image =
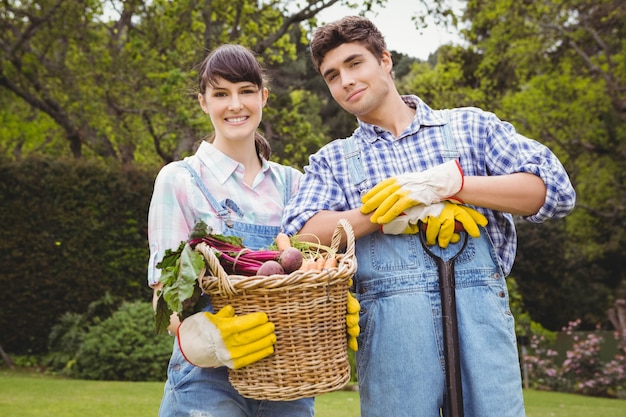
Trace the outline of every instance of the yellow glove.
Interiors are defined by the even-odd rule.
[[[387,224],[410,207],[420,204],[429,205],[450,199],[463,188],[463,173],[458,161],[453,160],[421,172],[404,174],[389,178],[380,182],[365,194],[362,198],[363,205],[360,211],[365,214],[375,211],[371,218],[372,223]]]
[[[178,328],[178,341],[181,351],[186,359],[195,366],[210,368],[222,366],[226,366],[232,369],[238,369],[258,361],[272,354],[276,340],[273,323],[269,322],[266,314],[261,312],[235,316],[234,308],[228,304],[215,314],[204,312],[197,313],[184,320]]]
[[[478,226],[486,226],[488,222],[487,218],[479,212],[469,207],[452,203],[446,202],[439,216],[431,216],[427,219],[426,242],[429,245],[434,245],[437,241],[439,246],[446,249],[450,242],[455,243],[461,238],[455,232],[455,221],[460,222],[469,236],[476,238],[480,236],[480,231]]]
[[[425,205],[421,204],[409,208],[388,223],[382,225],[381,229],[384,234],[394,235],[405,234],[415,234],[419,232],[418,224],[420,220],[424,222],[430,217],[437,217],[441,214],[444,204],[451,204],[449,203],[436,203],[431,205]],[[383,219],[379,218],[379,222]]]
[[[360,305],[357,299],[348,291],[347,302],[347,307],[346,322],[348,338],[348,347],[352,350],[356,352],[358,350],[358,346],[357,337],[360,333],[359,321],[359,317]]]

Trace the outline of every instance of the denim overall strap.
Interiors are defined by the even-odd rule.
[[[221,205],[215,200],[201,179],[198,173],[192,168],[190,164],[183,160],[182,159],[181,164],[184,168],[188,170],[196,184],[209,203],[217,213],[218,217],[223,220],[228,227],[232,227],[233,222],[230,218],[230,212],[229,212],[230,204],[226,201]]]
[[[273,226],[261,224],[256,224],[234,221],[231,227],[222,231],[224,235],[236,236],[242,239],[245,247],[254,250],[258,250],[262,248],[268,248],[272,243],[280,230],[280,226]],[[278,167],[278,172],[282,180],[276,180],[276,184],[283,184],[283,195],[284,205],[288,202],[291,197],[292,172],[286,167]]]
[[[442,153],[444,160],[450,160],[457,159],[460,155],[457,150],[454,137],[451,130],[450,123],[449,110],[445,109],[443,110],[439,110],[439,114],[441,115],[444,120],[445,124],[442,126],[443,130],[444,139],[446,147]]]
[[[231,211],[243,218],[244,213],[234,201],[228,198],[220,203],[214,198],[196,171],[185,161],[180,162],[190,173],[195,182],[209,203],[217,213],[219,218],[228,226],[222,232],[223,235],[237,236],[243,239],[246,247],[255,250],[269,246],[280,230],[279,226],[273,226],[253,224],[233,221],[230,217]],[[285,205],[291,197],[292,177],[292,173],[290,169],[282,166],[276,165],[278,174],[282,178],[275,182],[283,184],[283,199]]]
[[[349,138],[342,139],[342,143],[344,152],[344,158],[348,166],[349,172],[355,186],[359,191],[361,195],[365,193],[364,187],[366,178],[362,163],[361,150],[357,147],[354,136],[347,137]]]
[[[361,150],[357,147],[354,135],[341,140],[344,152],[344,158],[348,166],[351,178],[353,178],[353,184],[362,194],[366,191],[362,188],[366,178],[361,156]],[[439,110],[439,113],[445,122],[443,126],[444,141],[446,146],[442,153],[444,160],[448,160],[457,159],[460,155],[456,147],[455,140],[450,126],[449,109]]]
[[[285,206],[290,199],[292,194],[292,171],[287,167],[281,166],[277,166],[281,169],[278,170],[283,180],[284,185],[283,190],[283,202]]]
[[[197,172],[184,160],[181,163],[183,167],[187,169],[203,194],[209,203],[218,214],[218,217],[225,221],[228,227],[232,227],[232,221],[229,214],[229,209],[243,217],[243,213],[236,203],[230,199],[226,199],[220,204],[215,200]],[[291,197],[292,189],[292,173],[285,167],[280,167],[279,171],[284,184],[283,191],[283,200],[285,206]]]

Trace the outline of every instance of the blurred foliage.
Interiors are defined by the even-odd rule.
[[[70,366],[70,375],[82,379],[130,381],[164,381],[166,377],[167,364],[172,352],[173,338],[167,335],[157,335],[154,329],[154,316],[151,302],[124,302],[111,316],[89,326],[74,361]]]
[[[261,128],[273,147],[273,159],[302,169],[311,153],[330,140],[350,135],[357,121],[338,106],[309,61],[307,43],[321,11],[344,0],[256,2],[196,1],[45,0],[34,2],[4,1],[0,16],[0,154],[0,211],[3,221],[0,255],[3,312],[0,316],[0,343],[8,352],[44,352],[50,325],[66,313],[82,314],[90,303],[106,292],[128,299],[150,296],[145,284],[146,242],[146,213],[154,175],[163,164],[193,152],[195,144],[212,130],[209,119],[200,111],[195,95],[195,67],[209,50],[224,42],[240,43],[253,49],[268,68],[271,77],[270,97]],[[536,226],[518,219],[518,256],[513,272],[526,311],[534,321],[554,331],[579,316],[583,330],[600,323],[607,326],[605,310],[618,298],[626,298],[626,172],[623,168],[626,157],[626,3],[616,0],[564,0],[545,2],[505,0],[419,1],[421,14],[414,17],[416,26],[437,23],[460,28],[462,43],[443,46],[425,62],[392,51],[398,90],[420,96],[434,108],[479,106],[514,124],[520,133],[543,142],[557,153],[570,175],[578,195],[577,207],[568,218]],[[373,0],[355,5],[355,12],[376,19],[375,11],[395,1]]]
[[[54,374],[58,374],[70,376],[76,361],[76,357],[83,343],[90,326],[98,323],[108,318],[119,308],[123,301],[120,297],[112,296],[108,291],[100,298],[90,303],[85,313],[66,312],[60,316],[51,329],[48,340],[48,353],[45,360],[46,372]]]
[[[0,151],[15,157],[31,154],[48,154],[114,160],[123,165],[159,166],[193,152],[195,143],[211,130],[210,121],[199,108],[196,97],[196,67],[208,52],[223,43],[239,43],[253,50],[268,68],[275,69],[283,65],[293,71],[281,73],[294,83],[285,84],[264,121],[263,128],[283,155],[278,158],[299,167],[306,162],[305,155],[319,147],[323,136],[328,133],[323,124],[309,119],[318,109],[309,92],[298,92],[297,81],[310,67],[306,51],[307,33],[315,26],[317,13],[335,4],[349,4],[344,0],[323,0],[264,2],[245,0],[234,2],[221,0],[197,1],[134,0],[121,2],[116,0],[45,0],[34,2],[6,1],[0,14],[0,22],[5,30],[0,32],[0,86],[5,92],[0,99],[0,120],[4,121],[0,133],[4,139]],[[359,5],[364,11],[387,0],[369,0]]]
[[[135,168],[107,165],[91,160],[29,158],[16,162],[1,158],[0,163],[0,216],[3,220],[3,226],[0,230],[0,262],[3,272],[0,276],[0,304],[4,307],[0,319],[0,343],[7,352],[40,353],[46,351],[47,337],[53,324],[65,313],[84,313],[90,303],[100,298],[106,293],[126,299],[150,299],[151,291],[145,283],[147,267],[148,249],[146,237],[148,206],[155,174]]]
[[[46,373],[86,379],[126,381],[165,381],[167,365],[172,350],[173,337],[157,335],[154,329],[154,313],[151,302],[125,302],[107,293],[101,298],[91,303],[85,313],[65,313],[53,326],[50,335],[50,350],[45,359]]]
[[[518,219],[518,253],[513,271],[527,310],[533,319],[553,330],[559,329],[572,319],[582,318],[581,329],[591,329],[597,322],[609,327],[606,311],[616,299],[626,298],[626,172],[623,168],[626,157],[626,43],[626,4],[616,0],[565,0],[550,2],[522,2],[511,0],[467,0],[458,18],[448,20],[460,28],[464,45],[443,45],[436,53],[434,66],[419,62],[412,65],[410,72],[399,80],[398,87],[404,93],[414,92],[435,108],[474,106],[483,108],[514,124],[520,133],[544,143],[557,154],[568,172],[577,192],[577,208],[565,219],[533,225]],[[434,2],[438,8],[447,2],[443,0]]]

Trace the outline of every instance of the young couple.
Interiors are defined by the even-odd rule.
[[[198,101],[216,129],[212,138],[203,141],[194,155],[164,167],[157,177],[149,213],[149,240],[151,252],[148,281],[157,291],[159,275],[156,266],[167,248],[174,248],[187,237],[196,220],[201,218],[217,233],[239,235],[251,249],[269,245],[280,229],[291,235],[312,233],[328,245],[338,219],[349,219],[355,232],[358,267],[353,283],[360,305],[357,363],[362,417],[433,417],[447,414],[441,309],[436,266],[422,248],[418,232],[418,221],[428,223],[426,234],[431,249],[446,259],[459,250],[459,232],[472,235],[456,264],[456,291],[465,416],[479,417],[524,416],[524,405],[514,326],[505,279],[511,269],[516,249],[516,235],[512,215],[520,215],[532,223],[565,216],[574,208],[575,193],[563,166],[547,147],[516,132],[513,126],[478,108],[457,108],[444,111],[431,110],[417,95],[400,96],[394,84],[392,59],[381,33],[370,20],[351,16],[321,27],[314,34],[311,44],[311,57],[335,100],[358,119],[359,126],[350,137],[333,141],[311,156],[304,173],[269,161],[269,143],[257,132],[268,95],[263,70],[251,51],[236,45],[224,45],[211,52],[201,65]],[[264,416],[297,417],[314,416],[313,398],[290,401],[263,401],[241,397],[228,382],[227,370],[250,362],[237,356],[223,335],[223,322],[237,323],[231,311],[194,314],[180,325],[174,315],[170,330],[177,335],[159,415],[239,417]],[[258,339],[244,337],[244,351],[257,359],[251,346],[261,342],[265,356],[271,353],[275,337],[265,316],[254,325],[270,329]],[[224,209],[223,201],[230,200],[230,209]],[[466,232],[454,228],[459,221]]]

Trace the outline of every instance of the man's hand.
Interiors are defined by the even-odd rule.
[[[183,321],[178,329],[178,341],[181,351],[186,359],[195,366],[211,368],[222,366],[226,366],[232,369],[238,369],[258,361],[272,354],[276,340],[274,324],[268,321],[267,315],[261,312],[235,316],[234,307],[227,305],[215,314],[207,312],[196,313]]]
[[[437,203],[430,205],[421,204],[409,208],[388,223],[382,224],[381,229],[384,234],[396,235],[401,234],[415,234],[419,232],[418,224],[420,220],[425,223],[429,217],[438,217],[441,213],[445,204],[451,204],[448,202],[444,203]],[[381,217],[377,220],[381,223]]]
[[[488,222],[487,218],[479,212],[469,207],[452,203],[446,202],[439,216],[431,216],[426,219],[427,224],[426,235],[426,244],[431,245],[438,243],[440,247],[446,248],[452,240],[454,244],[458,239],[455,232],[455,223],[458,222],[462,225],[466,233],[470,236],[476,238],[480,236],[480,231],[478,226],[486,226]]]
[[[375,223],[386,224],[411,207],[421,204],[429,205],[450,199],[462,189],[464,180],[463,173],[458,161],[453,160],[421,172],[404,174],[389,178],[380,182],[362,197],[363,206],[360,208],[363,215],[375,211],[370,220]]]
[[[409,208],[399,216],[381,227],[383,233],[396,235],[401,234],[415,234],[420,232],[418,224],[420,220],[426,225],[426,241],[429,246],[438,243],[440,247],[445,248],[451,243],[456,243],[460,238],[456,230],[457,221],[469,235],[475,238],[480,236],[479,226],[486,227],[487,219],[481,213],[469,207],[445,201],[427,206],[422,204]]]

